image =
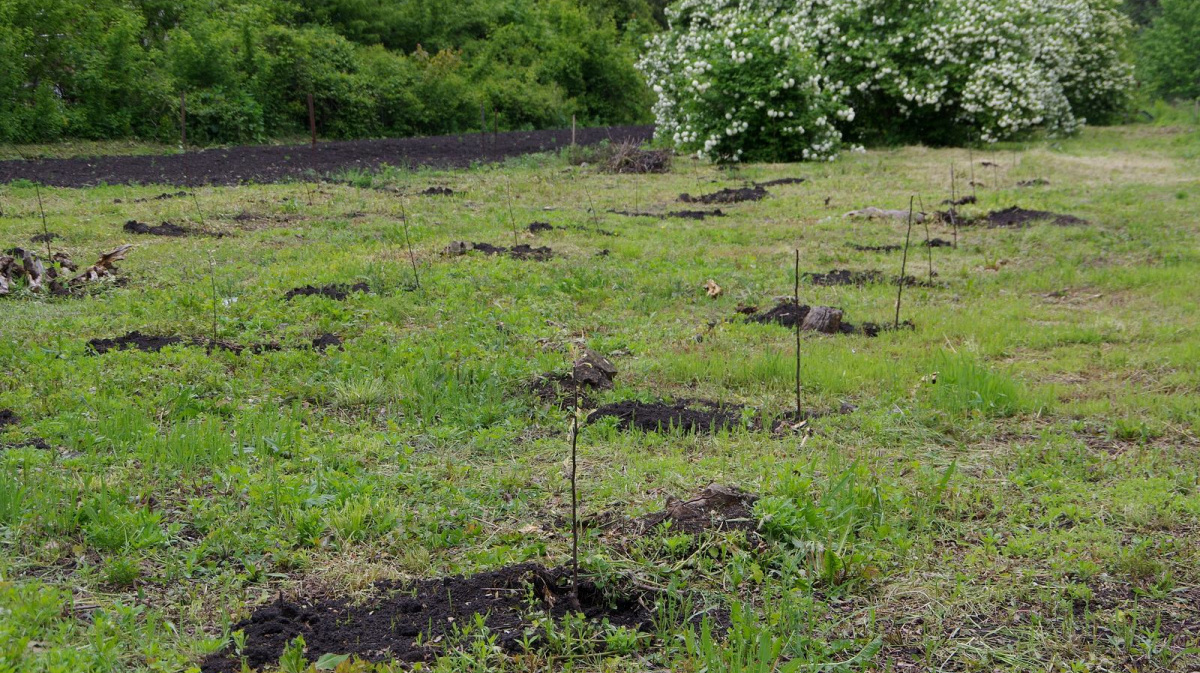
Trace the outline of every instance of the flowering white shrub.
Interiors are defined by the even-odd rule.
[[[1118,108],[1131,81],[1131,69],[1121,58],[1127,24],[1111,0],[683,0],[669,8],[670,29],[652,38],[639,65],[658,96],[654,109],[660,135],[680,147],[720,161],[826,159],[836,156],[846,142],[911,141],[935,143],[990,142],[1038,129],[1069,134],[1090,116],[1103,116]]]

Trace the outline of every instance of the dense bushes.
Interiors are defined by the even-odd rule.
[[[639,63],[659,96],[654,108],[661,135],[681,147],[723,161],[823,159],[835,157],[845,142],[907,142],[952,143],[1009,138],[1037,128],[1069,133],[1086,119],[1101,119],[1121,110],[1131,71],[1121,58],[1126,22],[1111,0],[1014,0],[1002,3],[974,0],[683,0],[669,8],[670,29],[650,40],[648,53]]]
[[[575,114],[582,123],[627,123],[646,119],[650,96],[633,65],[635,39],[652,25],[653,8],[644,0],[588,0],[586,9],[569,0],[466,0],[450,4],[434,0],[303,0],[299,2],[212,0],[93,0],[0,0],[0,142],[35,142],[67,137],[177,140],[180,93],[187,95],[190,142],[251,142],[307,131],[307,93],[314,93],[319,131],[325,138],[446,133],[479,129],[479,105],[498,111],[504,128],[563,125]]]
[[[1200,4],[1194,0],[1161,0],[1160,9],[1138,39],[1139,77],[1152,94],[1171,99],[1200,99]]]

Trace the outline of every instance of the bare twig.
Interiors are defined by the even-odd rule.
[[[907,257],[910,243],[912,223],[913,223],[913,212],[914,198],[910,196],[910,204],[907,230],[903,256],[901,273],[897,283],[898,287],[898,291],[894,324],[894,329],[899,329],[902,294],[904,286],[903,280],[906,272]]]
[[[35,182],[35,186],[41,219],[43,226],[43,231],[45,239],[47,251],[47,260],[49,261],[52,255],[51,253],[50,238],[45,214],[40,191],[40,184]]]
[[[968,144],[969,155],[970,177],[970,185],[972,189],[972,196],[976,198],[976,183],[973,156],[973,145]]]
[[[506,175],[506,199],[508,212],[512,229],[514,247],[517,245],[518,241],[517,227],[514,214],[513,215],[511,185],[511,179]]]
[[[572,596],[578,608],[578,512],[577,467],[577,449],[579,429],[579,418],[581,413],[580,404],[579,376],[573,370],[571,375],[574,380],[574,391],[575,401],[573,413],[571,436],[571,464],[570,471],[571,493],[572,559]]]
[[[218,338],[218,296],[215,275],[216,264],[214,256],[210,250],[210,279],[212,295],[212,335],[211,339],[210,350],[216,346]]]
[[[401,217],[405,235],[406,246],[407,246],[414,275],[415,289],[420,289],[419,275],[409,234],[409,229],[407,220],[406,209],[402,198],[400,203],[401,211]]]
[[[795,328],[795,381],[796,415],[795,419],[798,423],[801,418],[801,383],[800,360],[800,338],[801,322],[798,318],[799,314],[799,280],[800,276],[799,267],[799,250],[796,248],[795,255],[794,278],[794,301],[797,312],[797,318]]]
[[[198,214],[200,226],[204,228],[205,224],[204,217],[194,190],[191,195],[194,205]]]
[[[931,285],[934,277],[933,260],[933,250],[932,239],[930,235],[928,220],[928,215],[922,219],[924,225],[926,236],[926,245],[928,253],[928,263],[929,281]],[[923,197],[919,197],[919,202],[922,214],[924,212]],[[901,280],[903,283],[903,275]]]

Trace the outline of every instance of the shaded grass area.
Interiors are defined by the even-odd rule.
[[[792,293],[792,249],[800,248],[802,268],[899,271],[899,256],[849,247],[903,242],[904,223],[846,221],[841,213],[868,206],[900,209],[915,192],[928,204],[949,197],[949,167],[967,175],[967,151],[910,149],[871,152],[816,166],[744,166],[730,173],[682,159],[665,175],[605,175],[549,155],[459,172],[399,171],[336,176],[339,181],[196,190],[196,199],[142,200],[164,191],[157,186],[42,190],[53,246],[83,260],[128,240],[120,225],[131,219],[194,225],[224,237],[140,240],[122,267],[125,285],[103,285],[85,299],[48,299],[21,289],[0,300],[0,405],[23,420],[0,429],[0,661],[18,670],[181,670],[237,642],[231,625],[280,594],[377,600],[373,582],[475,572],[526,561],[559,566],[569,557],[568,414],[528,393],[528,382],[545,371],[569,371],[573,349],[584,344],[612,358],[620,374],[594,402],[703,398],[777,415],[794,408],[794,334],[787,328],[746,323],[738,305],[769,306]],[[1196,666],[1199,566],[1200,300],[1190,283],[1200,269],[1196,223],[1200,170],[1194,131],[1135,128],[1090,130],[1076,139],[979,154],[976,214],[1013,206],[1078,215],[1091,225],[959,230],[959,248],[933,250],[937,286],[906,288],[902,315],[917,327],[876,337],[802,335],[801,377],[806,408],[855,411],[816,418],[795,433],[777,434],[739,426],[711,435],[627,432],[604,420],[583,428],[579,467],[585,520],[637,517],[717,481],[758,493],[756,529],[691,536],[664,526],[638,538],[599,525],[584,530],[580,556],[588,577],[608,587],[631,581],[672,590],[656,601],[657,627],[641,636],[598,624],[548,622],[533,654],[497,653],[484,627],[468,624],[446,642],[438,670],[746,670],[775,661],[859,669],[1026,670]],[[211,337],[215,281],[218,339],[298,345],[326,332],[341,336],[345,350],[241,353],[177,347],[89,356],[86,341],[130,332]],[[679,197],[801,174],[808,179],[704,221],[603,215],[607,209],[667,211]],[[825,288],[801,283],[803,303],[836,306],[852,321],[891,322],[896,290],[887,284]],[[0,186],[0,245],[23,245],[42,229],[32,186]],[[455,239],[513,245],[506,194],[511,190],[519,242],[553,247],[550,261],[439,254]],[[436,183],[454,195],[405,201],[422,290],[414,289],[397,192],[414,194]],[[289,288],[358,283],[372,292],[282,299]],[[671,616],[711,609],[731,616],[690,627]],[[910,254],[908,274],[926,275],[927,251]],[[1014,185],[1034,177],[1051,181],[1034,192]],[[534,220],[554,226],[533,238],[523,230]],[[710,277],[724,289],[715,299],[703,290]]]

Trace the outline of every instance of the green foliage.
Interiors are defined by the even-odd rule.
[[[0,0],[0,142],[41,142],[63,138],[176,140],[179,136],[180,94],[186,94],[190,143],[254,142],[308,131],[307,94],[313,93],[319,134],[334,138],[450,133],[479,129],[479,106],[500,112],[502,129],[565,125],[574,114],[583,123],[623,123],[645,119],[649,95],[633,65],[632,36],[649,30],[651,11],[642,0],[608,4],[597,12],[566,0],[476,0],[450,5],[430,0],[384,3],[355,0],[322,0],[293,5],[272,0],[212,4],[195,0],[176,3],[67,0],[47,8],[32,0]]]
[[[1138,38],[1138,74],[1145,85],[1155,94],[1170,99],[1200,99],[1200,5],[1193,0],[1162,0],[1160,12]]]
[[[934,385],[933,402],[936,407],[953,414],[971,413],[994,417],[1007,417],[1021,412],[1037,410],[1042,404],[1030,395],[1020,384],[1004,373],[991,370],[966,354],[948,355],[942,352],[938,357],[938,376]]]

